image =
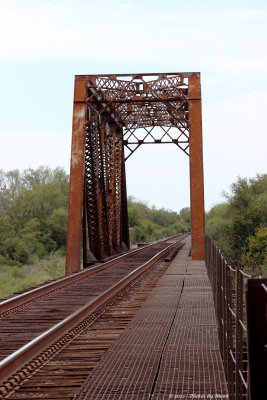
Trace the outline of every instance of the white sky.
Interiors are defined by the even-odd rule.
[[[222,1],[182,0],[148,0],[144,1],[102,0],[98,1],[84,0],[0,0],[0,168],[6,170],[47,165],[51,167],[62,166],[69,172],[74,74],[200,71],[202,78],[205,191],[206,209],[223,200],[221,194],[239,176],[251,177],[266,171],[267,91],[267,2],[258,0],[226,0]],[[157,206],[176,210],[189,205],[189,181],[188,158],[175,146],[142,146],[127,162],[127,183],[128,193]]]

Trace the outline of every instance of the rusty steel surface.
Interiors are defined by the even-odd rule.
[[[193,74],[189,79],[189,86],[188,93],[189,97],[199,99],[199,101],[194,101],[189,103],[189,115],[190,133],[189,137],[190,159],[190,199],[191,221],[191,226],[192,248],[191,254],[193,260],[204,260],[205,256],[205,223],[204,200],[204,189],[203,166],[202,134],[202,127],[201,96],[201,90],[199,77]]]
[[[83,281],[79,284],[69,288],[67,292],[63,292],[46,301],[45,305],[39,304],[16,314],[11,318],[5,320],[0,328],[1,332],[0,352],[1,358],[6,357],[0,362],[1,382],[5,381],[7,378],[47,347],[62,338],[59,347],[65,344],[71,332],[79,331],[84,326],[83,320],[89,317],[115,297],[141,275],[145,271],[150,268],[161,258],[174,247],[177,246],[177,239],[173,239],[172,244],[164,242],[157,243],[141,252],[136,252],[135,255],[111,269],[100,271],[90,277],[87,282]],[[47,360],[48,355],[45,353],[37,359],[37,365]]]
[[[116,341],[136,313],[138,311],[170,264],[169,262],[161,262],[146,273],[130,288],[126,292],[107,308],[93,321],[86,327],[67,345],[51,359],[37,372],[23,383],[23,385],[8,397],[12,400],[24,398],[29,399],[58,399],[71,400],[76,392],[101,359],[106,350]]]
[[[117,253],[129,246],[125,162],[142,144],[174,144],[190,157],[190,180],[192,223],[192,259],[204,259],[204,199],[202,145],[201,100],[200,73],[157,73],[151,74],[93,75],[75,76],[72,149],[70,181],[69,209],[66,274],[80,270],[80,262],[81,243],[83,248],[83,266]]]
[[[217,396],[227,398],[228,392],[221,359],[217,334],[217,327],[210,284],[208,279],[204,262],[191,261],[188,255],[190,246],[188,242],[180,252],[143,305],[119,338],[108,350],[74,397],[75,400],[99,399],[155,399],[159,400],[174,398],[192,399],[193,395],[208,399]]]
[[[80,227],[82,224],[83,209],[84,177],[84,156],[85,138],[83,134],[86,118],[86,112],[87,114],[86,105],[74,102],[73,113],[72,143],[71,154],[71,160],[69,194],[68,219],[67,239],[66,250],[66,274],[70,274],[73,272],[77,271],[76,263],[80,258],[80,246],[76,246],[72,248],[72,243],[76,242],[80,244],[81,240],[81,231]]]

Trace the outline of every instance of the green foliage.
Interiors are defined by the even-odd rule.
[[[62,276],[64,273],[64,258],[59,256],[58,252],[54,256],[57,261],[55,262],[52,261],[53,265],[50,267],[51,260],[42,260],[30,265],[17,266],[3,265],[0,266],[0,299],[10,295],[14,293],[20,292],[31,287],[35,287],[35,286],[52,279]]]
[[[266,268],[266,237],[267,215],[267,175],[263,174],[251,179],[239,178],[231,187],[231,194],[225,194],[228,203],[214,206],[206,216],[206,232],[212,236],[224,253],[233,264],[239,264],[243,263],[249,272],[253,272],[257,271],[262,273]]]
[[[254,236],[249,236],[248,247],[248,252],[242,256],[242,261],[245,267],[250,271],[257,274],[262,274],[267,278],[267,251],[266,253],[267,245],[267,227],[260,227]]]
[[[158,209],[154,206],[150,208],[147,204],[136,200],[131,195],[128,199],[128,210],[130,234],[132,244],[149,242],[161,239],[161,238],[170,236],[181,233],[190,231],[190,212],[189,208],[182,209],[179,214],[173,211],[164,209],[165,208]]]
[[[11,276],[16,280],[20,280],[24,278],[25,278],[25,272],[16,266],[14,266],[11,270]]]
[[[134,227],[140,225],[142,219],[141,216],[140,210],[137,203],[136,206],[131,198],[130,199],[128,207],[128,222],[130,227]]]
[[[229,258],[233,259],[234,255],[232,251],[232,244],[228,241],[231,233],[231,220],[229,214],[229,205],[225,203],[214,206],[206,215],[206,230],[207,234],[211,236],[216,242],[223,252]]]
[[[49,258],[49,262],[45,269],[48,274],[50,278],[54,280],[57,277],[64,274],[64,263],[58,253],[52,253]]]
[[[21,173],[17,170],[6,172],[0,170],[0,264],[7,263],[11,265],[19,265],[34,262],[35,259],[46,257],[52,252],[65,247],[66,241],[67,217],[68,193],[68,177],[63,169],[59,168],[52,170],[46,167],[40,167],[35,170],[29,168]]]
[[[63,247],[65,246],[67,231],[67,224],[68,214],[67,207],[58,207],[60,208],[53,209],[48,219],[48,224],[50,225],[51,235],[52,240],[56,243],[57,247]]]

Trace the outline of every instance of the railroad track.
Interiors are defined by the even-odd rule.
[[[13,391],[22,381],[26,379],[38,368],[64,347],[97,318],[109,304],[113,303],[124,291],[132,285],[148,270],[176,248],[180,246],[184,235],[154,243],[131,252],[107,262],[85,270],[73,275],[45,285],[0,303],[0,315],[3,321],[0,327],[1,338],[0,343],[0,392],[3,398]]]

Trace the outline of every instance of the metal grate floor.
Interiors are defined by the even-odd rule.
[[[120,337],[110,348],[76,395],[74,400],[99,399],[119,399],[123,400],[148,399],[156,400],[181,398],[185,399],[200,398],[208,399],[213,398],[227,398],[227,388],[220,355],[217,336],[217,328],[210,285],[207,276],[204,262],[192,262],[188,254],[191,243],[187,243],[180,252],[143,305]]]

